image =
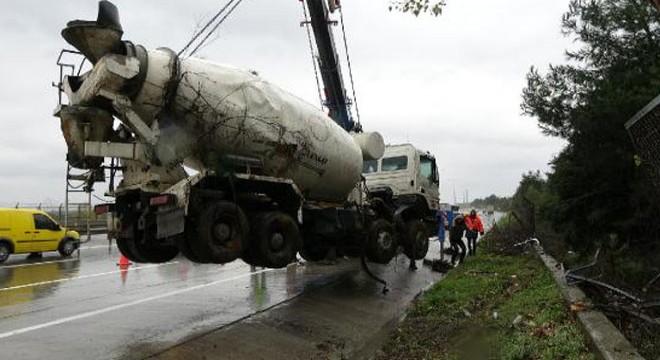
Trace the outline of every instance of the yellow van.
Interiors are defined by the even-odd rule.
[[[78,247],[80,243],[80,237],[78,233],[74,231],[68,231],[62,227],[46,213],[42,211],[34,209],[6,209],[0,208],[0,263],[4,262],[11,254],[38,253],[49,251],[58,251],[63,256],[70,256]]]

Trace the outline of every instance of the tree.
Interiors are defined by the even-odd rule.
[[[408,12],[418,16],[423,13],[429,13],[435,16],[440,15],[445,4],[444,0],[435,0],[432,2],[429,0],[407,0],[399,1],[391,0],[389,8],[391,10],[395,10],[403,12]]]
[[[650,0],[653,5],[653,7],[654,5],[659,12],[660,10],[660,0]]]
[[[547,74],[543,75],[533,67],[527,75],[527,86],[523,91],[522,109],[525,114],[535,117],[543,133],[566,139],[569,145],[552,161],[552,171],[548,176],[548,186],[557,198],[553,214],[555,225],[566,234],[566,241],[575,247],[584,249],[611,238],[636,241],[649,238],[641,224],[653,223],[644,176],[634,162],[634,151],[623,124],[660,92],[660,16],[647,0],[572,0],[562,20],[562,33],[573,38],[580,48],[566,53],[568,64],[551,66]]]
[[[472,201],[470,205],[475,208],[482,209],[486,209],[492,206],[494,210],[506,212],[511,210],[511,198],[505,197],[499,197],[493,194],[483,199],[476,199]]]

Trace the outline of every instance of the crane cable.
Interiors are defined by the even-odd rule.
[[[309,18],[308,17],[306,3],[305,1],[301,1],[304,17],[304,24],[306,28],[308,40],[314,71],[317,88],[320,104],[322,109],[324,104],[319,78],[319,75],[317,63],[314,52],[313,44],[311,35]]]
[[[353,75],[351,62],[347,43],[347,39],[344,22],[343,10],[341,6],[339,8],[340,16],[340,20],[345,50],[347,63],[349,71],[349,75],[351,83],[352,92],[353,100],[355,105],[357,120],[358,127],[360,127],[361,123],[360,115],[356,93],[354,80]]]
[[[188,57],[193,56],[197,51],[201,49],[208,39],[218,28],[236,8],[243,0],[229,0],[205,25],[202,29],[198,31],[179,53],[176,55],[180,56],[193,45],[194,42],[215,22],[219,17],[225,13],[223,17],[216,23],[210,31],[208,31],[206,35],[195,47],[187,56]]]

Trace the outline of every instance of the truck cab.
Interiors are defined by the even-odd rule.
[[[363,172],[368,188],[389,187],[392,191],[394,197],[418,195],[425,199],[429,209],[434,210],[438,208],[439,194],[439,177],[435,157],[428,152],[424,152],[409,144],[402,144],[398,145],[387,145],[383,157],[378,160],[363,161]]]

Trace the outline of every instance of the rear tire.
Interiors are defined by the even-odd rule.
[[[326,259],[330,252],[330,248],[322,246],[314,245],[303,245],[302,249],[300,250],[300,254],[302,258],[308,261],[314,262],[319,261]]]
[[[249,258],[255,265],[273,268],[282,268],[294,261],[302,243],[298,225],[292,217],[282,212],[273,211],[260,214],[254,217],[251,224],[252,236],[252,243],[249,250]]]
[[[178,255],[179,249],[175,246],[158,244],[153,232],[149,232],[146,239],[142,239],[143,231],[134,231],[135,236],[132,238],[117,238],[116,240],[117,246],[121,253],[132,262],[141,263],[162,263],[170,261]]]
[[[249,230],[247,218],[239,206],[229,201],[208,202],[199,212],[198,223],[197,236],[190,240],[190,247],[193,253],[203,260],[208,257],[209,261],[213,263],[224,264],[238,259],[243,253],[247,247],[248,243],[248,232]]]
[[[123,255],[131,261],[139,263],[147,263],[146,259],[143,258],[137,254],[134,243],[135,239],[121,238],[117,236],[116,243],[118,248],[122,255]]]
[[[196,263],[211,263],[210,255],[206,254],[199,254],[194,251],[192,244],[193,242],[197,241],[199,213],[194,211],[194,208],[191,208],[185,222],[185,229],[184,234],[182,234],[176,238],[175,242],[181,253],[189,260]]]
[[[190,239],[194,237],[188,235],[188,231],[192,231],[187,221],[186,225],[186,229],[185,233],[178,236],[175,240],[175,242],[180,252],[189,260],[196,263],[207,263],[210,261],[204,261],[198,256],[194,253],[190,245]]]
[[[367,236],[367,242],[366,255],[369,260],[375,263],[386,264],[392,260],[396,253],[397,247],[397,243],[393,227],[389,222],[383,219],[378,219],[370,224]]]
[[[175,258],[179,253],[179,249],[175,246],[158,244],[156,238],[147,238],[143,244],[142,239],[136,239],[135,247],[140,257],[145,259],[149,263],[163,263],[168,262]]]

